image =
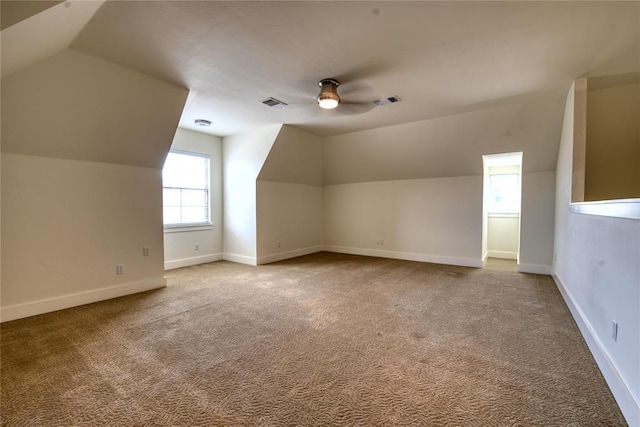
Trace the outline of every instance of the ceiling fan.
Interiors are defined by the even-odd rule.
[[[380,99],[365,101],[344,100],[346,98],[354,97],[362,99],[363,95],[363,90],[368,91],[371,87],[363,82],[357,79],[353,82],[349,81],[346,85],[346,92],[342,96],[338,94],[338,87],[340,83],[337,78],[324,78],[319,81],[320,92],[315,99],[317,106],[320,107],[320,111],[334,112],[338,115],[355,115],[367,112],[378,106],[397,102],[401,99],[396,96]],[[260,102],[270,107],[277,108],[283,108],[291,104],[272,97],[261,100]],[[305,108],[310,107],[308,93],[303,97],[295,97],[298,100],[291,105],[305,106]],[[287,102],[294,97],[289,96]]]
[[[338,109],[339,113],[352,114],[356,114],[363,113],[372,109],[376,106],[375,101],[359,102],[345,101],[338,93],[338,87],[340,84],[338,80],[334,78],[326,78],[319,81],[320,92],[317,97],[317,103],[319,107],[325,110],[329,110]]]
[[[340,102],[340,98],[337,92],[337,87],[339,86],[339,82],[334,79],[329,78],[320,80],[318,84],[321,89],[317,99],[318,104],[320,108],[327,109],[332,109],[337,108]]]

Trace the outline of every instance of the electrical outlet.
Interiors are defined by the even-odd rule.
[[[194,251],[199,251],[199,243],[195,243],[194,246]]]
[[[383,239],[379,239],[376,241],[376,245],[384,245],[384,241]]]
[[[277,241],[277,247],[280,248],[281,246],[281,242],[279,241]]]
[[[117,275],[121,275],[125,274],[125,268],[124,264],[117,264],[116,267],[116,273]]]
[[[615,341],[617,341],[618,329],[618,324],[614,319],[612,322],[611,333],[612,339]]]
[[[148,247],[143,247],[143,256],[150,256],[150,248]]]

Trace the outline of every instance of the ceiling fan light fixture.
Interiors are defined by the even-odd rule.
[[[321,87],[320,93],[318,96],[317,101],[319,106],[324,109],[333,109],[337,107],[340,102],[340,98],[337,92],[337,88],[339,84],[338,80],[332,79],[324,79],[319,82],[319,86]]]

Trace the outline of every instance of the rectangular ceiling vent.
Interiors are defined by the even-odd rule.
[[[381,105],[385,105],[395,103],[400,101],[401,99],[397,96],[391,96],[391,97],[380,99],[372,102],[374,103],[374,104],[379,106]]]
[[[259,101],[262,103],[270,107],[277,108],[283,108],[289,104],[287,104],[277,99],[270,97]]]

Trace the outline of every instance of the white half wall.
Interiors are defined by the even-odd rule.
[[[223,256],[222,229],[223,231],[222,192],[222,138],[199,132],[178,128],[171,147],[173,149],[209,155],[210,159],[210,211],[212,227],[189,227],[173,229],[166,229],[164,235],[164,255],[165,269],[171,269],[220,260]],[[194,248],[198,243],[198,250]]]
[[[324,249],[331,251],[470,266],[482,267],[482,175],[463,177],[405,180],[335,185],[329,185],[324,187]]]
[[[277,125],[264,128],[253,132],[223,138],[223,220],[224,224],[223,239],[224,254],[223,258],[231,261],[254,265],[257,265],[256,186],[256,180],[280,130],[282,125]]]
[[[640,426],[640,220],[572,213],[570,208],[572,173],[574,100],[574,87],[567,96],[564,123],[557,167],[556,182],[555,232],[554,250],[557,257],[553,265],[556,282],[629,425]],[[617,341],[611,337],[612,320],[618,323]]]
[[[161,175],[159,169],[2,153],[2,302],[2,322],[164,286],[161,193]],[[116,264],[124,264],[125,274],[116,276]],[[143,247],[150,247],[150,257],[143,256]]]

